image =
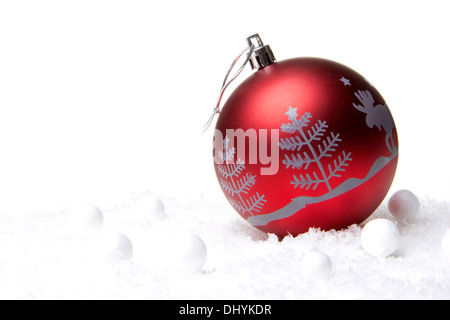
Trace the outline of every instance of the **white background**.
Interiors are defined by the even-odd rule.
[[[245,46],[247,36],[258,32],[265,43],[270,44],[278,60],[301,56],[318,56],[338,61],[358,71],[377,87],[389,106],[396,122],[399,138],[399,166],[392,190],[407,187],[418,194],[449,199],[448,138],[450,51],[448,36],[450,25],[446,1],[107,1],[0,1],[0,210],[1,214],[45,210],[56,210],[76,201],[92,201],[102,206],[121,202],[133,195],[148,191],[182,197],[201,195],[224,200],[213,173],[211,154],[212,129],[202,135],[201,128],[211,114],[225,73],[233,59]]]

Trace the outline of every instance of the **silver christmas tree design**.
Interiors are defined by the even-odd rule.
[[[325,121],[318,120],[309,130],[305,129],[309,124],[312,115],[307,111],[298,119],[297,108],[289,107],[288,115],[289,123],[281,125],[281,131],[292,134],[299,133],[295,136],[279,140],[279,145],[282,150],[296,151],[289,155],[286,155],[282,162],[287,168],[300,169],[307,169],[312,164],[317,164],[318,172],[314,171],[311,173],[301,174],[298,176],[294,175],[291,184],[297,187],[315,190],[320,184],[325,184],[329,192],[332,190],[330,183],[331,178],[339,178],[352,159],[349,152],[342,151],[342,154],[338,156],[325,166],[323,161],[327,158],[332,158],[339,144],[342,140],[339,134],[331,133],[325,137],[328,126]]]
[[[224,163],[225,164],[218,164],[217,167],[219,173],[222,177],[220,180],[222,187],[230,196],[226,197],[235,209],[243,214],[247,214],[253,217],[255,213],[258,213],[267,201],[264,199],[264,195],[260,195],[257,191],[253,196],[248,196],[248,194],[256,182],[256,176],[249,173],[243,174],[244,169],[245,171],[245,163],[239,159],[235,163],[233,160],[236,153],[236,148],[229,148],[229,139],[226,137],[224,141],[224,146],[223,151],[219,151],[219,156]],[[233,199],[236,195],[238,200]]]

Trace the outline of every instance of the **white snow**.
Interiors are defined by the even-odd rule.
[[[79,233],[70,227],[67,210],[30,215],[0,217],[0,298],[19,299],[258,299],[450,299],[450,257],[445,255],[441,246],[441,239],[450,225],[449,202],[421,198],[421,211],[414,221],[407,224],[396,222],[388,211],[386,202],[368,219],[385,218],[396,224],[401,234],[401,244],[394,254],[384,259],[375,258],[365,252],[360,243],[361,226],[354,225],[345,230],[323,232],[319,230],[312,230],[295,238],[289,237],[280,242],[274,235],[267,235],[254,228],[236,214],[226,201],[209,202],[201,197],[180,201],[173,197],[161,197],[167,210],[167,218],[155,225],[135,214],[134,208],[140,196],[104,210],[104,223],[103,230]],[[172,246],[178,242],[182,247],[182,234],[196,235],[207,247],[206,261],[199,271],[182,270],[166,264],[176,253]],[[92,249],[100,232],[112,231],[126,234],[133,246],[133,256],[130,260],[110,261],[98,259]],[[312,250],[322,251],[333,262],[330,278],[318,280],[302,274],[302,259]]]

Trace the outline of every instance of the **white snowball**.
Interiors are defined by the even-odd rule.
[[[135,213],[143,217],[148,218],[151,222],[155,222],[160,221],[166,218],[165,207],[162,201],[158,197],[154,195],[146,194],[139,199],[136,203],[135,209]]]
[[[393,194],[389,200],[388,205],[389,210],[396,219],[401,220],[410,221],[418,215],[420,207],[420,203],[417,197],[411,191],[407,190],[399,190]]]
[[[447,256],[450,257],[450,229],[448,229],[444,235],[441,241],[441,245],[442,249]]]
[[[376,257],[385,257],[393,253],[397,250],[400,243],[400,234],[395,224],[388,220],[379,218],[381,219],[375,219],[367,223],[364,227],[361,233],[361,243],[365,251],[369,254]]]
[[[311,251],[304,256],[301,262],[301,272],[303,276],[310,278],[315,278],[324,279],[328,278],[331,274],[332,268],[332,263],[328,255],[320,251]]]
[[[130,260],[133,256],[133,247],[132,243],[129,238],[125,235],[117,232],[107,231],[108,232],[103,232],[99,235],[97,243],[96,253],[98,257],[112,262],[117,262],[123,260]]]
[[[207,253],[207,247],[201,238],[195,235],[182,232],[172,237],[168,244],[167,257],[167,261],[170,267],[181,270],[194,272],[200,270],[206,261]]]
[[[96,230],[101,228],[103,223],[103,215],[100,209],[96,206],[90,203],[79,203],[70,207],[68,211],[69,215],[69,219],[73,226],[79,228],[83,228],[87,229]]]

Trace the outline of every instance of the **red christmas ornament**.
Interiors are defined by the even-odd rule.
[[[395,125],[390,111],[381,95],[364,77],[344,65],[328,60],[317,58],[298,58],[277,62],[268,46],[264,45],[257,34],[247,39],[250,45],[248,58],[256,72],[239,85],[229,97],[219,115],[214,136],[214,164],[218,180],[226,197],[235,210],[252,225],[268,233],[274,233],[281,238],[289,234],[294,236],[306,232],[312,227],[324,230],[345,228],[349,225],[362,222],[371,215],[384,199],[392,183],[396,169],[398,156],[398,143]],[[251,42],[256,39],[257,46]]]

